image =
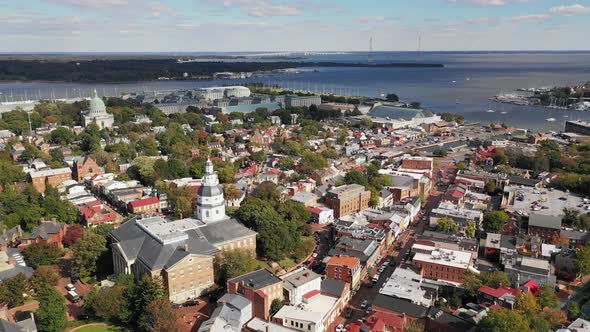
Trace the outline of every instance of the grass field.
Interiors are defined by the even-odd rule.
[[[84,326],[79,328],[74,331],[76,332],[123,332],[124,330],[118,327],[107,325],[87,325],[89,326]]]

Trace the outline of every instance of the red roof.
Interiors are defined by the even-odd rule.
[[[539,287],[537,283],[533,280],[530,280],[523,284],[523,285],[524,288],[529,289],[527,290],[533,293],[536,293],[539,289]]]
[[[305,299],[309,299],[319,294],[320,294],[320,290],[314,289],[316,290],[313,290],[303,295],[303,296]]]
[[[322,210],[316,207],[308,206],[306,206],[306,208],[309,212],[317,214],[319,214],[323,211]]]
[[[129,203],[133,208],[136,208],[145,206],[159,203],[159,199],[157,197],[153,196],[151,197],[138,199],[133,201]]]
[[[504,295],[508,293],[512,295],[517,296],[519,292],[517,289],[506,287],[493,288],[486,285],[482,286],[478,291],[484,294],[489,295],[495,298],[499,298]]]

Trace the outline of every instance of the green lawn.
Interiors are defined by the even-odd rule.
[[[92,325],[88,326],[84,326],[74,331],[76,332],[123,332],[124,330],[118,327],[106,325]]]

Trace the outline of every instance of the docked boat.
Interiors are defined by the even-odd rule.
[[[495,111],[491,109],[489,109],[485,112],[488,113],[495,113]]]
[[[551,122],[553,122],[557,120],[554,118],[547,118],[546,121]]]

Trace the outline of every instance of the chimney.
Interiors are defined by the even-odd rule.
[[[271,325],[267,324],[265,330],[266,332],[270,332],[270,326]]]
[[[184,250],[185,252],[189,252],[189,246],[186,242],[184,245]]]

